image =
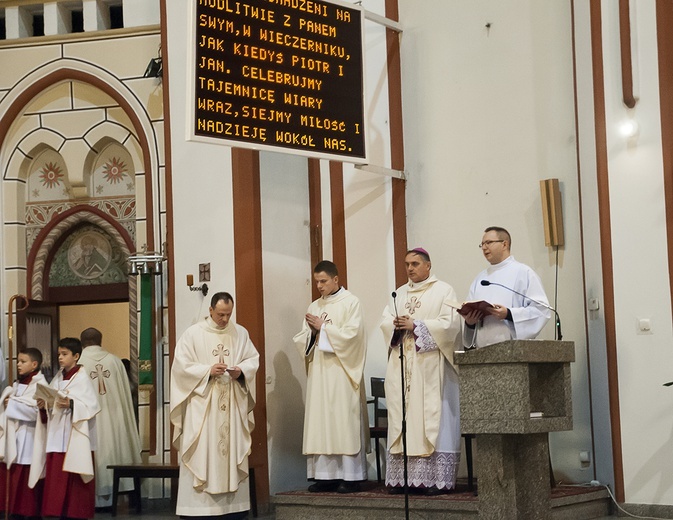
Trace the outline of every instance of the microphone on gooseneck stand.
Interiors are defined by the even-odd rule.
[[[402,414],[401,430],[403,449],[403,469],[405,504],[405,519],[409,520],[409,499],[408,476],[407,430],[406,425],[406,401],[405,389],[404,350],[402,335],[402,331],[396,325],[394,334],[398,334],[401,383],[401,392]],[[396,302],[397,293],[394,290],[391,295],[393,299],[396,320],[399,320],[399,317]]]
[[[549,305],[528,296],[509,287],[499,283],[486,280],[481,280],[480,283],[483,286],[488,286],[492,285],[499,286],[542,306],[554,312],[556,320],[555,319],[556,331],[556,339],[560,341],[562,338],[560,317],[558,313],[554,308]]]

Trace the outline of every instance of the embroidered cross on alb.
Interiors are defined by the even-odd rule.
[[[229,350],[225,348],[222,344],[218,344],[214,350],[212,351],[212,355],[218,357],[218,362],[220,363],[224,363],[224,358],[225,356],[229,356]]]
[[[409,314],[412,315],[416,312],[414,311],[421,306],[421,303],[415,295],[414,297],[412,297],[410,301],[405,304],[405,308],[409,310]]]
[[[98,394],[102,395],[106,394],[106,389],[104,379],[110,377],[110,370],[105,370],[102,364],[95,364],[95,371],[90,372],[90,376],[92,380],[98,379]]]
[[[320,319],[322,319],[324,323],[327,323],[332,324],[332,320],[328,317],[328,313],[324,312],[323,312],[320,317]]]

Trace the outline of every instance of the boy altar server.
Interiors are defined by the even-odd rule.
[[[47,403],[44,398],[38,397],[37,403],[41,411],[41,419],[37,423],[34,457],[41,456],[40,463],[36,460],[31,468],[31,480],[46,470],[42,508],[42,515],[80,519],[93,518],[95,513],[95,490],[93,452],[96,448],[95,416],[100,410],[95,391],[90,379],[78,363],[82,350],[80,341],[75,338],[64,338],[59,341],[58,358],[61,369],[48,386],[57,393],[52,403]],[[38,385],[37,395],[41,396],[41,389]]]
[[[31,464],[33,460],[33,450],[36,422],[38,418],[38,407],[33,396],[38,382],[46,384],[46,380],[39,370],[42,364],[42,354],[38,349],[29,348],[19,352],[17,359],[17,368],[18,378],[12,386],[5,388],[0,397],[0,457],[4,461],[0,467],[0,507],[3,512],[8,505],[8,514],[27,518],[40,516],[40,508],[42,496],[42,480],[29,486],[29,476]],[[8,488],[6,481],[8,470],[10,482]],[[9,502],[5,495],[9,489]]]
[[[329,261],[321,261],[314,267],[313,274],[317,287],[322,296],[309,306],[301,331],[294,336],[294,342],[306,364],[308,381],[307,385],[303,445],[303,452],[307,457],[307,476],[316,482],[307,488],[312,492],[336,490],[341,493],[359,492],[359,481],[367,479],[365,442],[365,428],[368,423],[363,381],[363,375],[366,353],[365,333],[360,303],[357,297],[339,285],[337,266]]]

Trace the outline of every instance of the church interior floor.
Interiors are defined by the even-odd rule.
[[[129,520],[142,518],[151,519],[162,519],[177,518],[169,499],[143,499],[143,507],[142,514],[138,515],[133,508],[129,509],[126,497],[120,497],[116,520]],[[363,484],[362,492],[345,495],[339,495],[335,493],[310,493],[305,489],[281,493],[278,495],[307,495],[317,497],[337,496],[349,500],[356,498],[377,498],[388,499],[392,498],[384,486],[372,481]],[[459,478],[457,489],[449,494],[431,498],[434,500],[461,501],[475,501],[479,499],[472,492],[468,491],[466,482],[462,483]],[[567,496],[583,491],[575,487],[559,486],[552,493],[552,497]],[[98,511],[95,516],[96,520],[112,518],[110,511]],[[263,520],[273,520],[276,516],[272,513],[264,515],[260,514],[256,519]],[[427,499],[429,497],[411,496],[412,499]],[[614,517],[605,516],[596,520],[607,520]],[[404,499],[399,495],[395,495],[394,499]],[[254,519],[251,512],[248,519]]]
[[[174,506],[172,506],[169,499],[143,499],[142,504],[142,512],[139,516],[133,508],[129,509],[126,500],[120,498],[116,517],[111,517],[111,512],[108,510],[97,511],[95,515],[95,520],[109,519],[120,520],[128,520],[151,519],[160,520],[178,518],[175,514]],[[254,520],[273,520],[276,516],[272,514],[264,515],[260,515]],[[249,513],[249,520],[253,520],[252,513]]]

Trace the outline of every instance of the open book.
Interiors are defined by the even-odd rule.
[[[452,301],[447,302],[451,307],[455,308],[460,315],[464,316],[475,310],[477,310],[487,315],[492,313],[492,311],[495,307],[490,303],[483,300],[478,301],[471,301],[460,303]]]
[[[45,401],[47,408],[52,408],[56,399],[60,397],[65,397],[64,393],[43,383],[38,382],[35,393],[33,397],[36,401],[38,399],[42,399]]]

